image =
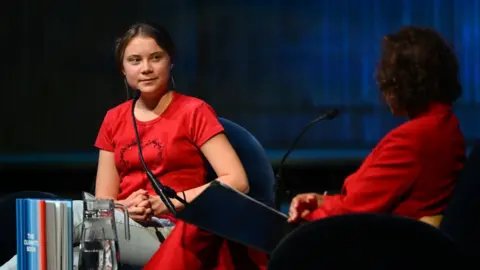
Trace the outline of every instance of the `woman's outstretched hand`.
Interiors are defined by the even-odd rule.
[[[300,194],[294,197],[290,205],[288,222],[295,223],[301,220],[323,204],[324,200],[324,196],[316,193],[303,193],[305,194]]]

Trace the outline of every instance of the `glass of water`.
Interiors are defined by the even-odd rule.
[[[111,237],[106,237],[104,227],[90,227],[82,229],[82,235],[79,248],[79,253],[78,270],[118,270],[118,265],[115,239],[107,239]]]

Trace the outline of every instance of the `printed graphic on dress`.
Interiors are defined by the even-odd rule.
[[[155,139],[142,142],[142,152],[145,162],[149,168],[153,168],[158,166],[162,163],[164,150],[164,146],[156,139]],[[137,167],[142,167],[140,160],[137,144],[135,141],[120,148],[120,165],[123,170],[138,169]]]

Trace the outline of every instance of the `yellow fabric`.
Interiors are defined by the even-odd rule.
[[[433,226],[437,228],[438,228],[442,220],[443,216],[444,215],[435,215],[433,216],[427,216],[420,218],[420,221],[424,222]]]

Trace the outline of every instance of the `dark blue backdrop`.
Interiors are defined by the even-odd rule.
[[[243,0],[153,1],[97,1],[95,5],[81,1],[50,0],[34,7],[31,0],[24,0],[9,4],[18,6],[14,11],[4,11],[3,19],[10,27],[6,34],[11,42],[1,44],[7,63],[2,68],[4,98],[0,100],[0,112],[8,115],[0,143],[1,161],[13,160],[11,154],[52,153],[72,154],[95,151],[92,146],[101,121],[107,109],[124,100],[123,84],[113,65],[112,52],[114,40],[127,25],[138,19],[153,19],[168,27],[180,49],[174,72],[179,91],[201,97],[211,104],[221,116],[232,119],[250,130],[271,153],[287,147],[301,128],[326,109],[338,106],[343,112],[336,120],[319,124],[301,140],[299,147],[310,151],[311,158],[322,149],[327,158],[342,153],[363,155],[389,130],[405,120],[393,118],[380,100],[373,76],[382,36],[406,23],[437,28],[454,46],[460,61],[464,93],[456,108],[465,135],[470,142],[480,135],[478,120],[480,108],[479,0],[390,0],[341,0],[331,1]]]
[[[380,101],[379,93],[373,78],[381,38],[387,33],[396,30],[402,25],[409,24],[434,27],[453,43],[461,64],[461,78],[464,89],[464,95],[456,107],[465,135],[470,140],[480,135],[477,118],[480,111],[479,68],[479,1],[427,0],[417,1],[339,0],[335,1],[281,1],[252,1],[244,5],[223,4],[207,11],[208,23],[204,27],[209,30],[204,38],[208,43],[209,56],[205,60],[209,76],[201,89],[209,89],[208,94],[203,94],[219,111],[238,121],[252,131],[267,148],[285,148],[302,126],[326,109],[332,107],[340,107],[343,113],[339,118],[329,123],[323,123],[306,135],[299,146],[307,149],[344,148],[356,148],[369,147],[374,144],[389,130],[406,119],[395,119]],[[227,10],[237,10],[236,15],[232,14]]]

